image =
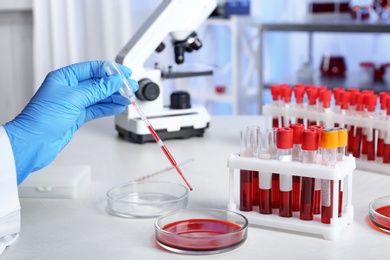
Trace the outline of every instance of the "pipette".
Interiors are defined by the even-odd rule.
[[[104,64],[104,68],[108,75],[120,74],[123,77],[124,85],[119,89],[119,93],[123,96],[129,99],[134,108],[145,124],[149,131],[164,153],[172,165],[176,170],[190,190],[193,191],[191,186],[186,179],[183,174],[175,160],[149,121],[141,109],[135,101],[134,92],[132,87],[130,83],[119,68],[117,64],[113,61],[106,61]]]

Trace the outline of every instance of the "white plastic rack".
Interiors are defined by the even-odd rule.
[[[229,188],[230,196],[228,209],[242,214],[246,217],[251,225],[268,227],[302,233],[320,235],[329,240],[337,240],[343,228],[353,223],[352,188],[352,173],[355,168],[355,158],[351,156],[346,157],[344,161],[339,162],[334,166],[325,166],[318,164],[305,164],[297,162],[282,162],[275,160],[264,160],[256,158],[241,157],[237,154],[232,154],[228,160],[229,175],[230,181]],[[314,219],[309,221],[299,219],[299,212],[293,212],[293,217],[280,217],[276,208],[272,214],[260,214],[258,211],[258,206],[254,206],[252,211],[241,211],[235,202],[239,200],[239,192],[234,188],[240,185],[234,175],[242,169],[262,172],[277,173],[282,175],[299,176],[333,180],[336,184],[341,179],[343,182],[343,204],[341,217],[338,217],[338,203],[333,203],[332,210],[332,218],[330,224],[321,223],[320,219],[320,215],[314,215]],[[339,202],[339,192],[337,188],[333,188],[333,202]]]
[[[390,120],[379,119],[377,115],[372,117],[367,117],[344,114],[332,111],[326,112],[322,112],[310,110],[306,107],[300,108],[301,107],[291,106],[287,107],[268,105],[263,105],[263,114],[270,116],[280,116],[287,117],[291,119],[302,118],[324,122],[324,126],[333,126],[335,122],[343,125],[352,125],[356,127],[361,127],[365,128],[382,130],[386,132],[385,139],[385,143],[390,143]],[[385,174],[390,174],[390,164],[386,164],[379,161],[369,161],[365,159],[365,155],[360,158],[356,158],[356,165],[358,169],[373,171]]]

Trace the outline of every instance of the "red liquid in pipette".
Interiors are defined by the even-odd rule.
[[[161,145],[161,142],[161,141],[158,135],[154,129],[151,125],[148,125],[147,127],[151,134],[154,138],[156,142],[160,144],[161,146],[161,148],[166,156],[170,162],[175,168],[190,190],[192,191],[193,190],[181,171],[176,162],[165,145]]]

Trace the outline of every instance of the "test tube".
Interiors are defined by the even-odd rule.
[[[272,98],[272,106],[275,107],[279,107],[280,105],[281,85],[271,85],[270,88],[270,90]],[[272,119],[272,127],[274,128],[278,128],[280,124],[279,123],[279,118],[278,116],[274,116]]]
[[[252,171],[244,169],[240,169],[240,210],[243,211],[252,211],[253,207],[253,180]],[[249,157],[251,156],[251,152],[248,147],[248,133],[247,129],[240,131],[240,156],[245,157]]]
[[[291,101],[292,89],[291,87],[285,84],[286,85],[282,85],[281,91],[282,103],[284,107],[286,112],[284,116],[282,116],[282,127],[288,127],[291,122],[290,119],[288,111],[288,109],[290,106]]]
[[[383,163],[387,164],[390,163],[390,132],[388,129],[385,134],[383,152]],[[387,113],[386,120],[390,120],[390,99],[389,97],[386,101],[386,105]]]
[[[377,147],[376,154],[377,160],[378,162],[382,162],[383,160],[383,150],[384,146],[385,130],[379,128],[378,133]],[[386,101],[388,98],[390,99],[389,93],[387,92],[381,92],[379,93],[380,97],[380,106],[379,119],[384,120],[386,120]]]
[[[321,179],[317,178],[315,178],[314,198],[313,210],[314,214],[320,214],[321,212]],[[324,128],[323,126],[310,126],[309,129],[315,130],[317,133],[318,140],[317,143],[318,147],[317,154],[316,163],[321,163],[321,147],[320,149],[321,141],[321,135]]]
[[[293,130],[290,128],[278,128],[277,135],[277,156],[279,161],[285,163],[292,162],[293,135]],[[279,216],[284,217],[292,217],[292,180],[291,176],[284,174],[280,174],[280,197],[279,212]]]
[[[264,214],[272,214],[272,192],[271,194],[272,186],[272,172],[266,172],[260,171],[259,174],[259,213]],[[274,131],[272,130],[260,131],[259,159],[264,160],[269,160],[276,156],[276,150],[274,144]]]
[[[330,105],[332,92],[329,90],[324,90],[321,92],[322,100],[322,107],[321,111],[324,113],[331,113],[331,110]],[[325,127],[330,127],[330,123],[332,122],[323,121],[321,125]]]
[[[296,124],[290,124],[290,128],[293,129],[293,140],[292,157],[292,161],[299,162],[301,162],[302,158],[302,152],[301,154],[302,144],[302,136],[304,128],[304,125],[299,123],[294,123]],[[292,180],[292,211],[299,211],[300,209],[299,205],[300,203],[301,176],[293,175]]]
[[[307,90],[308,104],[307,109],[310,111],[317,111],[317,105],[318,89],[314,86],[310,86],[312,87],[308,87]],[[308,126],[315,125],[317,125],[317,121],[315,120],[308,120]]]
[[[272,208],[277,209],[279,208],[280,200],[280,186],[279,188],[280,180],[280,174],[278,173],[272,173],[272,191],[271,189],[272,197],[271,195],[272,203]],[[276,146],[277,140],[277,134],[278,128],[273,128],[272,131],[272,138],[271,143],[272,141],[272,148],[273,146],[275,150],[274,157],[271,158],[273,159],[277,159],[277,144]]]
[[[357,101],[356,103],[357,95],[361,92],[359,91],[361,90],[352,88],[353,89],[348,89],[348,92],[352,93],[350,95],[348,110],[348,114],[350,115],[354,115],[356,111],[356,107]],[[350,124],[346,126],[346,127],[348,131],[348,152],[352,154],[353,152],[354,134],[354,130],[355,126],[352,124]]]
[[[376,130],[372,127],[367,127],[367,140],[366,138],[367,144],[367,160],[370,161],[375,161],[375,138],[376,140],[375,134]],[[367,113],[369,119],[373,121],[377,103],[377,95],[375,94],[371,94],[371,95],[367,97],[366,103]]]
[[[296,84],[296,86],[294,88],[294,94],[296,105],[297,108],[302,109],[304,108],[303,103],[304,96],[305,90],[305,85],[301,84]],[[304,124],[304,119],[302,118],[297,118],[297,123]]]
[[[362,127],[357,127],[357,125],[354,129],[353,146],[353,150],[352,152],[354,157],[356,158],[360,158],[361,154],[361,150],[362,132]],[[357,96],[357,101],[355,117],[363,117],[364,113],[364,106],[363,108],[364,102],[363,104],[364,99],[364,95],[363,93],[359,93]]]
[[[258,126],[252,125],[254,126],[248,126],[247,128],[249,141],[248,139],[248,145],[251,153],[250,157],[258,158],[259,147],[260,127]],[[251,171],[252,172],[253,196],[253,206],[258,206],[259,204],[259,172],[257,171]]]
[[[315,178],[307,177],[302,177],[301,184],[301,190],[300,215],[300,219],[305,220],[313,220],[314,216],[314,196]],[[302,139],[302,164],[316,164],[317,162],[318,138],[318,134],[316,130],[310,129],[304,129]]]
[[[337,157],[337,161],[343,161],[347,152],[348,136],[348,132],[346,128],[336,128],[336,129],[338,133],[338,140]],[[342,217],[343,201],[343,187],[344,185],[343,180],[339,180],[339,188],[338,186],[339,192],[338,211],[338,217]]]
[[[321,136],[321,146],[322,160],[322,164],[326,166],[334,166],[337,161],[338,136],[337,130],[333,129],[323,129]],[[333,180],[326,179],[322,179],[321,184],[321,190],[322,194],[321,201],[322,206],[321,207],[321,222],[326,224],[330,224],[331,219],[333,216]]]

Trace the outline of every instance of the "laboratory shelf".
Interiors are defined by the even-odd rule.
[[[342,125],[351,125],[355,127],[360,127],[368,129],[375,129],[376,131],[375,137],[378,137],[380,130],[384,133],[388,132],[390,128],[390,120],[381,119],[378,112],[370,116],[362,116],[350,115],[338,112],[338,113],[331,110],[328,112],[321,112],[313,110],[309,110],[306,106],[300,108],[293,105],[287,107],[281,106],[276,106],[267,104],[263,106],[263,114],[270,117],[269,119],[274,116],[293,119],[293,123],[296,118],[302,118],[322,122],[325,127],[333,127],[335,123]],[[390,175],[390,164],[381,162],[382,158],[380,157],[373,161],[368,161],[363,154],[360,158],[356,158],[356,164],[358,169]],[[390,135],[388,134],[384,136],[384,144],[390,144]],[[377,143],[376,138],[373,143]]]
[[[287,33],[296,32],[303,32],[308,34],[308,63],[312,65],[313,41],[313,34],[318,33],[390,33],[390,24],[385,22],[357,21],[350,18],[348,19],[343,18],[337,19],[323,20],[319,19],[315,20],[311,19],[307,19],[295,22],[273,22],[259,23],[258,26],[259,35],[258,48],[258,72],[259,90],[258,94],[259,112],[261,115],[262,111],[263,90],[269,87],[270,83],[264,82],[263,63],[264,34],[268,32],[283,32]],[[345,78],[329,78],[317,76],[319,73],[314,73],[313,78],[313,84],[324,85],[328,85],[330,88],[335,87],[352,87],[356,88],[360,87],[357,81],[356,73],[348,73]],[[389,83],[374,83],[375,92],[382,91],[381,89],[389,89]],[[304,83],[290,77],[287,79],[279,80],[275,83],[284,83],[288,84],[299,83]]]
[[[321,236],[327,240],[338,240],[342,231],[347,225],[353,224],[352,185],[352,173],[356,166],[354,157],[350,156],[346,157],[343,161],[339,162],[334,166],[326,166],[318,164],[304,164],[297,162],[282,162],[275,160],[264,160],[256,158],[240,157],[239,154],[231,154],[228,159],[229,177],[229,200],[228,209],[242,214],[247,217],[250,224],[256,226],[273,228],[288,231]],[[239,187],[238,172],[243,169],[262,172],[277,173],[281,175],[300,176],[331,180],[335,182],[342,181],[345,187],[343,193],[343,204],[341,217],[332,217],[330,224],[325,224],[320,221],[320,215],[315,215],[314,219],[309,221],[299,219],[299,212],[293,212],[293,217],[280,217],[276,209],[274,209],[272,214],[262,214],[258,213],[258,206],[254,206],[252,211],[241,211],[237,205],[236,201],[239,201],[239,193],[236,188]],[[339,191],[335,187],[332,194],[331,194],[333,201],[339,201]],[[332,216],[338,216],[338,203],[333,203],[332,212]]]

